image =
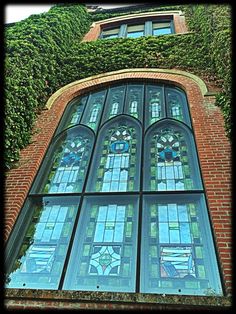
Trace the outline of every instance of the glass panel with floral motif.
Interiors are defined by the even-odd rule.
[[[8,276],[7,282],[7,287],[14,288],[19,288],[54,289],[58,289],[60,279],[74,223],[79,201],[79,197],[69,197],[59,198],[43,197],[36,200],[29,205],[33,211],[33,216],[25,234],[14,264]]]
[[[154,191],[156,190],[160,191],[167,190],[190,190],[194,188],[192,170],[189,163],[189,153],[186,140],[183,132],[170,127],[166,127],[155,133],[151,139],[150,146],[150,157],[151,165],[150,169],[151,173],[150,178],[150,190]]]
[[[142,258],[144,274],[142,276],[142,291],[156,293],[168,293],[193,294],[204,295],[214,291],[218,294],[222,293],[220,286],[219,272],[216,272],[217,277],[211,275],[211,268],[217,269],[216,259],[212,239],[206,236],[204,224],[208,226],[208,219],[204,203],[201,199],[202,196],[193,195],[191,196],[175,196],[175,202],[170,202],[168,196],[150,197],[145,197],[143,219],[144,219],[143,232],[143,254]]]
[[[137,198],[131,197],[123,197],[121,201],[117,201],[117,198],[108,197],[104,198],[95,197],[86,199],[82,209],[79,225],[72,250],[71,258],[65,280],[64,289],[74,290],[129,291],[131,292],[135,290],[135,276],[136,268],[135,263],[137,236]]]
[[[93,142],[92,136],[86,131],[79,127],[74,129],[70,129],[67,131],[65,133],[57,143],[57,148],[53,154],[51,167],[45,184],[42,189],[42,193],[64,193],[79,192],[82,190],[84,179],[87,169],[88,162],[89,160]]]
[[[121,121],[115,124],[117,125],[108,129],[103,139],[102,143],[101,156],[98,163],[95,167],[97,174],[92,189],[98,192],[134,191],[138,188],[139,180],[135,180],[136,176],[138,177],[139,167],[137,167],[137,163],[140,153],[138,148],[137,150],[137,140],[138,136],[135,127],[129,126]]]

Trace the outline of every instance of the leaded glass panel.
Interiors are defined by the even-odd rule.
[[[167,111],[168,117],[184,122],[190,126],[190,122],[188,110],[187,105],[186,98],[183,92],[178,91],[176,88],[166,88],[167,106]]]
[[[86,108],[85,112],[82,119],[82,123],[88,126],[95,131],[97,130],[98,125],[100,121],[100,118],[104,103],[106,94],[107,91],[105,90],[102,91],[90,94]]]
[[[93,138],[89,130],[86,130],[85,127],[75,127],[64,132],[60,137],[56,143],[55,149],[52,155],[48,154],[51,158],[51,166],[48,165],[49,171],[47,175],[43,174],[44,183],[41,187],[43,193],[63,193],[80,192],[82,189],[85,176],[93,144]]]
[[[127,87],[127,91],[126,104],[125,113],[126,113],[142,121],[143,101],[144,93],[144,89],[143,85],[128,85]]]
[[[164,96],[163,88],[159,86],[153,85],[147,85],[146,88],[146,119],[145,123],[147,127],[160,119],[165,117]]]
[[[124,98],[126,86],[124,84],[123,86],[113,87],[109,89],[108,93],[104,115],[103,122],[123,112]]]
[[[191,134],[189,134],[183,129],[176,127],[170,122],[167,126],[161,127],[149,133],[146,140],[148,147],[146,155],[146,158],[148,166],[146,174],[146,189],[153,191],[180,190],[190,190],[198,188],[201,188],[201,183],[197,160],[193,153],[194,148]]]
[[[115,291],[126,291],[135,292],[136,261],[138,202],[136,197],[128,196],[130,197],[122,197],[122,200],[112,197],[87,197],[83,206],[77,231],[65,279],[64,289],[71,290]]]
[[[23,240],[7,279],[7,287],[12,288],[19,288],[54,289],[58,289],[58,287],[65,259],[79,202],[79,197],[65,197],[61,198],[43,197],[33,201],[30,205],[30,208],[33,213],[31,220],[25,233],[23,236]]]
[[[145,196],[144,201],[142,238],[142,257],[141,292],[173,294],[189,294],[206,295],[215,292],[215,294],[222,294],[220,283],[220,279],[212,240],[210,234],[205,232],[209,229],[209,224],[206,207],[202,196],[194,195],[188,196],[175,196],[171,202],[169,196]]]
[[[139,169],[138,165],[140,153],[140,147],[139,130],[135,122],[131,120],[123,118],[124,119],[118,118],[118,121],[113,123],[110,127],[106,127],[104,130],[97,147],[97,159],[92,166],[91,173],[95,173],[95,176],[91,175],[88,189],[92,191],[101,192],[133,191],[138,189],[139,183]]]
[[[63,116],[62,121],[61,121],[56,133],[57,134],[58,134],[63,130],[70,127],[74,126],[80,123],[80,122],[85,105],[88,98],[88,96],[83,96],[85,97],[77,97],[70,102],[67,106],[65,113]]]

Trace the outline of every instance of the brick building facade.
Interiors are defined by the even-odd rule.
[[[96,292],[74,291],[56,291],[21,289],[6,289],[5,296],[5,305],[7,309],[56,309],[60,308],[67,309],[163,309],[175,309],[177,305],[179,309],[227,309],[231,305],[230,300],[232,289],[231,240],[231,150],[230,143],[225,133],[223,117],[219,108],[215,106],[215,93],[212,87],[208,87],[199,77],[185,71],[165,69],[136,68],[104,73],[71,83],[63,87],[51,96],[47,103],[46,108],[39,116],[34,127],[34,134],[31,142],[21,153],[18,166],[6,173],[5,192],[5,237],[6,241],[11,233],[31,187],[37,175],[40,166],[65,109],[69,102],[76,97],[97,89],[105,88],[112,84],[137,81],[165,84],[171,84],[180,88],[185,91],[188,100],[190,113],[198,154],[203,182],[206,194],[212,228],[224,291],[224,296],[204,296],[162,295],[137,293]],[[187,31],[181,14],[174,12],[175,29],[177,33],[183,33]],[[84,37],[84,41],[95,40],[100,32],[100,28],[103,23],[94,23],[89,33]],[[124,17],[110,21],[105,23],[115,23]]]

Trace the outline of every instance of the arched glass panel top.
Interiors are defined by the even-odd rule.
[[[84,180],[87,170],[88,163],[90,159],[91,151],[93,146],[94,138],[92,133],[88,128],[81,126],[71,128],[63,132],[57,139],[47,154],[41,169],[40,192],[45,194],[58,193],[64,193],[81,192],[83,187]]]
[[[88,190],[90,191],[101,192],[134,191],[139,189],[139,177],[140,167],[138,166],[140,162],[141,131],[138,123],[129,117],[122,116],[112,119],[109,123],[105,124],[101,133],[98,139],[97,146],[95,151],[96,159],[93,160],[93,164],[90,172]]]
[[[145,138],[145,147],[147,148],[145,154],[145,159],[144,163],[146,168],[145,177],[145,189],[153,191],[185,190],[190,190],[202,188],[197,158],[192,134],[186,127],[178,124],[172,120],[167,119],[150,128]]]
[[[119,85],[111,86],[105,89],[77,97],[69,103],[66,109],[57,131],[57,134],[69,127],[79,124],[84,124],[96,132],[100,126],[110,119],[121,114],[129,115],[139,120],[146,128],[158,121],[165,118],[171,118],[182,122],[191,127],[190,119],[187,101],[185,93],[180,88],[157,84],[152,84],[136,82],[130,82]]]

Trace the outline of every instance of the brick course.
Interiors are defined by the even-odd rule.
[[[118,81],[136,79],[153,80],[159,82],[175,84],[185,90],[188,99],[199,158],[201,170],[206,191],[210,217],[213,227],[213,233],[219,258],[223,279],[225,286],[226,295],[231,295],[232,289],[231,239],[231,149],[229,141],[226,136],[224,128],[224,121],[220,109],[214,105],[215,99],[213,96],[202,95],[202,88],[190,76],[179,74],[178,71],[151,69],[128,69],[121,71],[99,75],[67,85],[50,98],[55,100],[51,102],[50,109],[44,111],[39,115],[34,127],[34,132],[31,143],[26,148],[21,151],[18,167],[6,173],[5,188],[5,240],[7,240],[25,200],[58,124],[68,102],[76,96],[81,94],[86,93],[96,87],[103,87]],[[11,300],[9,304],[15,303]],[[23,306],[20,302],[18,306]]]

